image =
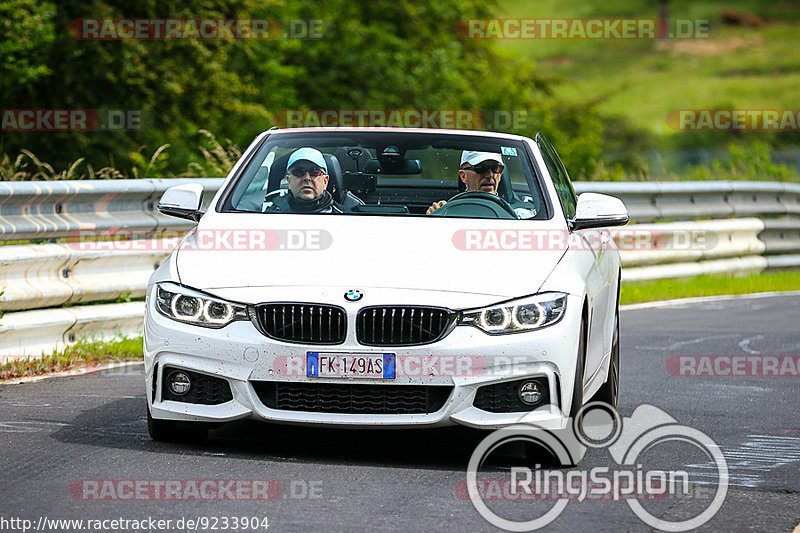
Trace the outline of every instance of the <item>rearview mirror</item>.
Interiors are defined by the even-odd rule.
[[[416,159],[403,159],[395,160],[388,158],[383,158],[379,159],[371,159],[365,163],[364,173],[373,174],[409,175],[422,173],[422,165],[420,160]]]
[[[576,208],[576,214],[574,219],[570,221],[570,229],[574,230],[625,225],[629,219],[629,214],[623,202],[618,198],[602,194],[585,192],[579,195]]]
[[[185,184],[171,187],[166,190],[162,196],[157,208],[162,214],[192,220],[196,222],[202,217],[203,213],[200,209],[202,203],[203,191],[203,186],[199,184]]]

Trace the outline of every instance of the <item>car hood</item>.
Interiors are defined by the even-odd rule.
[[[567,231],[551,221],[497,220],[427,217],[354,215],[323,215],[218,213],[208,212],[175,251],[177,271],[181,284],[246,303],[283,299],[310,301],[342,300],[343,292],[353,288],[365,291],[377,289],[398,304],[403,300],[454,307],[484,304],[537,292],[567,248],[557,242],[542,246],[522,246],[524,232],[548,233]]]

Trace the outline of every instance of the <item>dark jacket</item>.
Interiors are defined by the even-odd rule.
[[[289,190],[285,195],[272,197],[271,202],[267,202],[262,211],[267,212],[315,213],[341,213],[349,211],[333,200],[328,191],[324,191],[321,196],[311,201],[302,199],[295,198]]]

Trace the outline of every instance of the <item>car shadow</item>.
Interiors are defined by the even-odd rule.
[[[333,464],[351,464],[393,467],[422,467],[430,469],[464,470],[476,445],[490,432],[458,426],[420,429],[359,429],[293,426],[246,420],[231,422],[210,431],[207,440],[200,442],[165,443],[152,441],[147,432],[146,412],[147,404],[145,398],[123,398],[83,411],[69,423],[51,434],[59,442],[95,447],[128,449],[154,453],[182,455],[213,455],[222,454],[247,460]]]

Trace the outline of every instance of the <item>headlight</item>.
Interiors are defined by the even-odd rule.
[[[522,332],[545,327],[557,323],[565,314],[567,295],[563,293],[545,293],[502,304],[463,312],[458,325],[472,325],[489,334],[500,334]]]
[[[236,320],[249,320],[246,306],[228,302],[170,282],[156,284],[156,307],[162,315],[177,321],[210,328],[221,328]]]

